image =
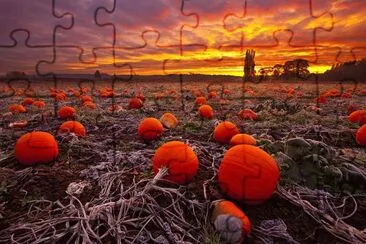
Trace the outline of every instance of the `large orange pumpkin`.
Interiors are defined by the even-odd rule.
[[[209,105],[204,105],[200,106],[198,110],[201,117],[201,118],[212,119],[214,115],[214,113],[212,107]]]
[[[168,168],[168,175],[164,178],[170,181],[180,184],[185,184],[191,181],[197,173],[199,166],[199,162],[197,157],[192,148],[186,144],[182,142],[178,141],[172,141],[164,144],[158,148],[153,158],[153,169],[155,174],[157,174],[160,168],[164,167]]]
[[[242,223],[242,229],[245,235],[249,234],[251,230],[251,223],[249,219],[241,209],[236,206],[233,202],[225,200],[222,200],[217,203],[214,207],[213,214],[212,214],[214,219],[218,216],[222,214],[227,214],[233,216],[234,216],[240,219]]]
[[[93,99],[89,96],[85,95],[81,97],[82,103],[89,102],[93,102]]]
[[[160,121],[154,118],[144,118],[140,123],[138,129],[138,135],[143,139],[147,141],[155,140],[161,136],[163,132],[163,126]]]
[[[18,161],[22,164],[26,165],[30,165],[40,163],[47,163],[53,161],[58,155],[58,146],[57,142],[53,136],[49,133],[40,131],[28,133],[19,138],[15,146],[15,156]]]
[[[176,127],[178,124],[178,119],[171,113],[165,113],[161,116],[160,121],[163,125],[165,127],[170,129],[172,128],[176,128]]]
[[[274,191],[279,180],[280,174],[278,166],[275,160],[268,154],[260,148],[250,145],[238,145],[231,148],[226,152],[222,161],[219,167],[218,175],[218,179],[220,187],[225,194],[234,199],[243,201],[248,204],[259,204],[269,199]]]
[[[76,121],[66,121],[61,125],[59,129],[59,133],[75,133],[77,136],[82,137],[86,135],[86,130],[85,128],[80,122]]]
[[[362,146],[366,146],[366,124],[362,126],[357,130],[356,136],[356,140],[358,144]]]
[[[228,144],[233,136],[239,133],[239,129],[236,126],[236,125],[228,121],[224,121],[217,125],[214,131],[214,138],[217,142],[225,144]]]
[[[94,109],[92,110],[96,109],[96,107],[95,103],[94,103],[91,101],[87,101],[83,103],[83,107],[85,108]]]
[[[140,109],[143,105],[143,101],[140,99],[135,97],[135,98],[130,99],[129,104],[129,108],[132,109]]]
[[[72,107],[68,106],[64,106],[62,107],[58,110],[58,114],[59,118],[63,119],[74,118],[76,113],[76,110]]]
[[[359,110],[352,112],[348,117],[349,121],[353,123],[357,123],[361,126],[365,124],[366,124],[366,110]]]
[[[256,145],[256,140],[253,136],[246,134],[236,134],[236,135],[232,137],[230,141],[230,145],[233,146],[241,144]]]

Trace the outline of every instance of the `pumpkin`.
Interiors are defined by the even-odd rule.
[[[218,179],[221,190],[228,196],[234,199],[242,201],[248,204],[259,204],[269,199],[274,191],[279,180],[280,175],[278,166],[275,160],[271,156],[261,149],[252,145],[236,145],[228,150],[225,154],[219,167],[218,174]]]
[[[215,129],[214,130],[214,139],[218,142],[224,144],[228,144],[233,136],[239,133],[239,129],[236,126],[236,125],[228,121],[224,121],[217,125]]]
[[[83,103],[83,107],[86,108],[92,109],[96,109],[96,107],[95,103],[94,103],[91,101],[87,101]]]
[[[30,105],[32,105],[34,101],[32,98],[27,97],[26,99],[25,97],[22,103],[23,106]]]
[[[233,146],[241,144],[256,145],[256,140],[253,136],[246,134],[236,134],[236,135],[232,137],[230,141],[230,145]]]
[[[356,136],[356,140],[358,144],[362,146],[366,146],[366,124],[362,126],[357,130]]]
[[[63,119],[74,118],[76,113],[76,110],[72,107],[68,106],[64,106],[62,107],[58,110],[58,114],[59,118]]]
[[[122,106],[117,104],[112,104],[114,105],[110,105],[107,109],[107,111],[110,113],[114,113],[112,112],[117,113],[122,112],[123,110]]]
[[[153,158],[153,170],[156,175],[160,168],[164,167],[168,168],[168,175],[164,177],[164,179],[180,184],[185,184],[191,181],[198,172],[199,164],[198,158],[191,147],[184,143],[179,141],[172,141],[164,144],[157,149]]]
[[[201,106],[200,106],[198,110],[201,118],[212,119],[214,115],[214,113],[212,107],[209,105],[203,105]]]
[[[59,133],[73,133],[80,137],[82,137],[86,135],[86,130],[85,128],[80,122],[76,121],[66,121],[61,125],[59,129]]]
[[[44,101],[34,101],[32,104],[32,106],[39,108],[44,108],[46,104],[45,103]]]
[[[160,121],[155,118],[144,118],[140,123],[138,127],[138,135],[144,140],[149,141],[154,140],[158,138],[162,135],[163,131],[163,126]]]
[[[138,99],[140,99],[143,103],[145,101],[145,97],[141,94],[139,94],[134,97]]]
[[[23,105],[15,104],[14,105],[10,105],[9,108],[9,112],[16,113],[25,113],[26,111],[26,110]]]
[[[236,206],[233,202],[225,200],[222,200],[215,204],[212,215],[213,222],[220,215],[222,215],[227,214],[227,215],[236,217],[240,219],[242,223],[242,230],[244,235],[248,235],[250,233],[251,229],[251,223],[249,219],[241,209]]]
[[[353,123],[357,123],[361,126],[365,124],[366,124],[366,110],[359,110],[352,112],[348,117],[349,121]]]
[[[160,121],[163,125],[165,127],[170,129],[172,128],[176,128],[176,127],[178,123],[178,119],[171,113],[165,113],[161,116]]]
[[[83,104],[86,102],[93,102],[93,100],[90,96],[84,95],[85,96],[81,96],[81,100]]]
[[[129,102],[129,108],[132,109],[140,109],[143,105],[143,101],[140,99],[135,97],[135,98],[130,99]]]
[[[197,97],[195,101],[196,105],[198,105],[199,106],[207,103],[206,98],[202,96],[198,96],[200,97]]]
[[[29,165],[41,163],[48,163],[54,160],[58,155],[58,145],[54,137],[50,134],[46,132],[38,131],[28,133],[20,137],[17,141],[15,147],[15,157],[21,164],[25,165]]]
[[[257,120],[257,114],[253,111],[250,109],[245,109],[241,110],[238,114],[238,116],[242,118],[243,119]]]
[[[210,93],[209,91],[208,97],[209,99],[217,97],[216,96],[216,92],[212,91]]]

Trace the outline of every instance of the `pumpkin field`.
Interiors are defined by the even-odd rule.
[[[0,243],[366,243],[366,83],[327,81],[280,81],[244,82],[240,76],[171,75],[167,76],[137,76],[134,81],[61,79],[56,81],[37,79],[30,81],[0,81]]]

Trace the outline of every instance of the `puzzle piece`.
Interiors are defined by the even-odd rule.
[[[8,46],[14,44],[14,40],[12,37],[12,33],[19,32],[27,33],[27,39],[29,39],[25,42],[31,46],[53,46],[53,32],[55,28],[71,28],[71,22],[61,19],[66,16],[71,16],[68,12],[63,15],[58,15],[55,11],[55,0],[46,2],[41,0],[29,1],[22,1],[2,0],[0,3],[0,21],[2,24],[0,31],[0,46]]]

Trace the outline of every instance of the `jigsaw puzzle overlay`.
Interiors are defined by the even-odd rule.
[[[48,242],[70,242],[103,243],[116,241],[123,243],[203,243],[218,234],[208,219],[212,207],[218,199],[231,200],[247,214],[252,223],[251,233],[242,237],[245,242],[251,241],[332,242],[366,243],[365,227],[366,207],[366,153],[365,149],[366,99],[365,67],[366,43],[363,34],[362,1],[320,0],[269,1],[265,0],[199,0],[119,1],[115,0],[91,1],[53,0],[16,1],[1,0],[0,6],[0,170],[0,242],[9,243]],[[45,138],[38,138],[34,131],[48,132],[57,144],[57,157],[52,153],[52,162],[46,162],[48,146]],[[236,143],[232,138],[239,133],[253,136],[254,144],[233,154]],[[179,141],[181,149],[171,148],[171,141]],[[19,157],[22,150],[33,157]],[[19,138],[25,135],[24,145],[20,146]],[[251,147],[261,148],[254,156]]]

